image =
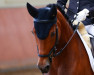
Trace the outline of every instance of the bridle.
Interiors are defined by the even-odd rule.
[[[51,58],[54,57],[54,56],[56,49],[57,51],[56,46],[58,42],[58,28],[56,22],[57,22],[57,18],[56,18],[52,20],[44,20],[34,19],[34,22],[41,23],[50,23],[54,22],[54,23],[56,26],[56,39],[55,43],[53,47],[50,51],[49,54],[45,55],[43,55],[39,54],[39,50],[37,45],[37,48],[38,56],[41,57],[49,57],[49,58],[51,62]],[[52,54],[53,52],[53,56]]]
[[[38,55],[40,57],[47,57],[51,60],[49,61],[52,61],[52,57],[55,57],[62,53],[63,50],[65,49],[72,39],[78,28],[79,22],[78,24],[72,35],[64,47],[59,50],[60,51],[56,53],[57,48],[56,47],[56,46],[58,42],[58,28],[56,22],[57,22],[57,18],[56,18],[52,20],[44,20],[34,19],[34,22],[41,23],[50,23],[54,22],[56,26],[56,39],[55,43],[53,47],[50,51],[49,54],[45,55],[43,55],[39,54],[39,50],[37,45],[37,49]]]

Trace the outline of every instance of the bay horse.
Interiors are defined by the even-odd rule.
[[[73,33],[74,33],[74,31],[64,13],[56,4],[52,4],[42,8],[36,8],[30,4],[28,2],[27,5],[27,9],[29,13],[34,19],[34,24],[33,33],[35,37],[37,45],[38,57],[39,55],[38,62],[38,67],[44,75],[94,75],[94,74],[91,68],[89,61],[89,59],[83,44],[80,38],[76,32],[75,32],[74,36]],[[69,40],[72,35],[73,35],[73,36],[69,43]]]

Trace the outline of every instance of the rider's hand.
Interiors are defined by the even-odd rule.
[[[78,13],[77,14],[76,20],[74,20],[73,25],[77,25],[78,23],[79,22],[84,21],[89,14],[89,10],[88,9],[84,9]]]

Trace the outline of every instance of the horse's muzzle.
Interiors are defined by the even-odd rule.
[[[51,65],[50,61],[47,57],[47,59],[42,60],[44,59],[40,59],[38,63],[38,67],[41,71],[43,73],[48,73],[49,70]]]
[[[43,67],[38,66],[38,67],[41,71],[43,73],[48,73],[50,66],[51,65],[47,65]]]

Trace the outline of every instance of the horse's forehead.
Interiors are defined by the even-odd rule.
[[[41,24],[43,23],[36,23],[35,21],[34,25],[37,36],[39,39],[45,39],[48,35],[50,30],[54,23],[47,23]]]

